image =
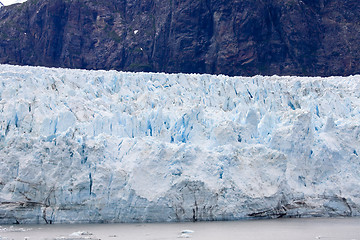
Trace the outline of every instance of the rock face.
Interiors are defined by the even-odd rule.
[[[24,67],[0,65],[0,223],[118,222],[225,220],[267,217],[360,216],[360,122],[360,76],[323,78],[279,77],[235,77],[175,74],[149,74]]]
[[[236,75],[309,75],[316,76],[347,75],[360,73],[360,2],[356,0],[339,1],[335,0],[285,0],[234,0],[230,1],[214,0],[170,0],[166,1],[154,0],[30,0],[26,3],[0,8],[0,63],[92,69],[109,69],[139,71],[201,73]]]

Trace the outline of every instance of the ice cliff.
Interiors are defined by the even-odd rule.
[[[111,71],[91,71],[0,65],[0,223],[117,222],[222,220],[263,217],[353,216],[360,215],[360,76],[320,78],[264,76],[246,77],[149,73],[130,73]]]

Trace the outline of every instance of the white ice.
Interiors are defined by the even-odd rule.
[[[1,0],[0,2],[5,6],[11,5],[13,4],[26,2],[28,0]],[[1,4],[0,6],[1,8]]]

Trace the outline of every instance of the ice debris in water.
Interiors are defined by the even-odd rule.
[[[179,235],[178,238],[190,238],[192,237],[188,234],[183,233]]]
[[[182,230],[180,236],[179,234],[178,238],[191,238],[191,234],[195,232],[193,230],[185,229],[187,230]]]
[[[93,235],[93,233],[85,231],[76,231],[78,232],[74,232],[69,235],[70,236],[86,236]]]
[[[94,235],[93,233],[86,231],[79,231],[71,233],[68,237],[64,236],[59,237],[54,240],[86,240],[84,239],[91,240],[101,240],[95,236]]]
[[[4,227],[0,226],[0,232],[23,232],[30,231],[33,229],[31,228],[21,228],[12,226],[8,227]]]
[[[26,223],[89,222],[126,222],[228,220],[247,218],[266,218],[288,216],[360,216],[360,90],[360,76],[322,78],[265,76],[236,77],[190,74],[130,73],[111,71],[93,71],[0,65],[0,217],[0,224]]]
[[[58,237],[53,240],[102,240],[93,236],[76,236],[68,237],[60,236],[62,237]]]

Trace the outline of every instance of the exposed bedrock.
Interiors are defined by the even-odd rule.
[[[233,0],[229,1],[217,0],[168,0],[136,0],[131,1],[117,0],[29,0],[24,3],[0,8],[0,63],[56,67],[136,71],[198,73],[250,76],[257,75],[338,76],[360,74],[360,23],[360,2],[356,0],[339,1],[335,0],[266,0]]]

